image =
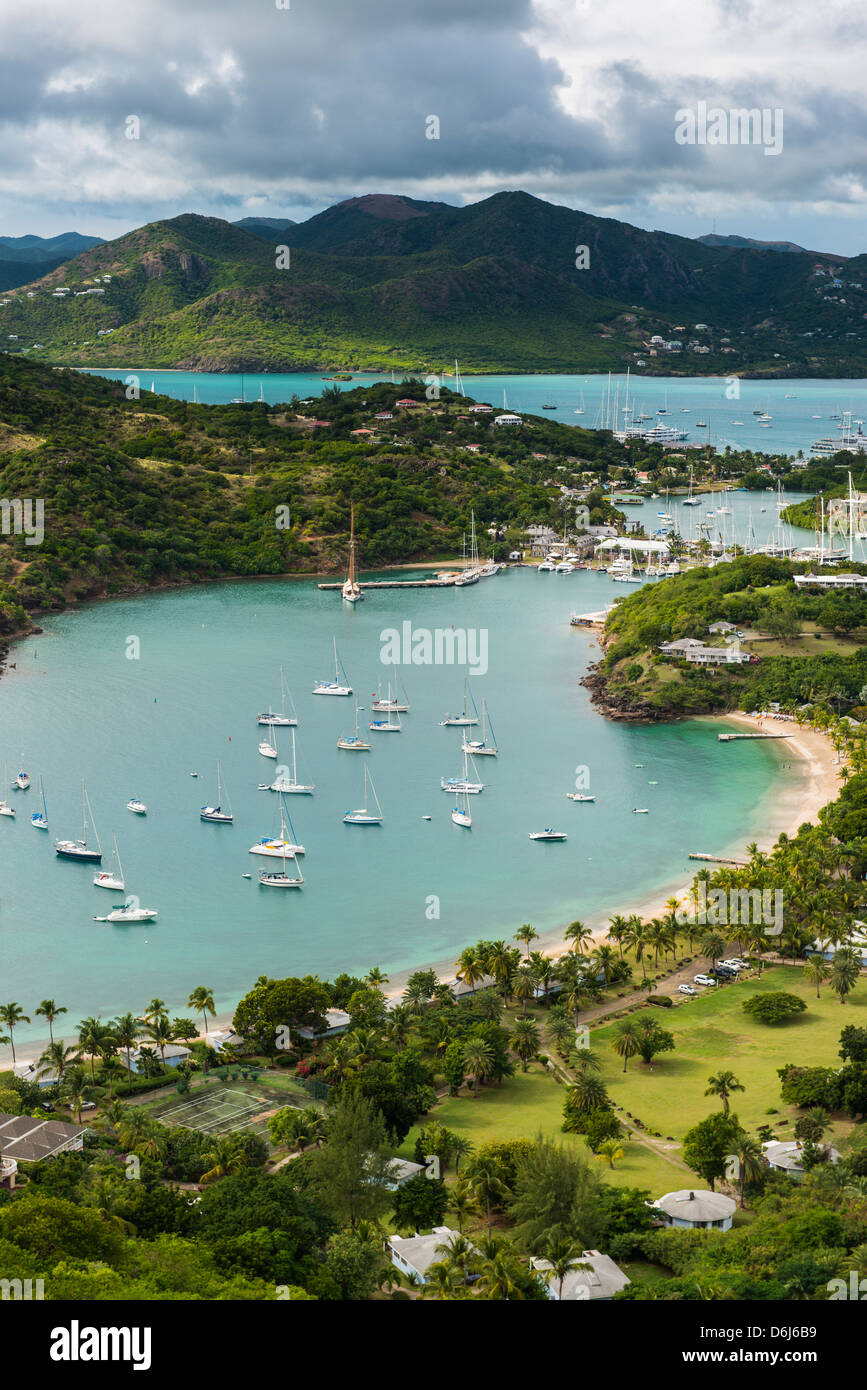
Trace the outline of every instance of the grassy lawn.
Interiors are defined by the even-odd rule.
[[[685,1131],[719,1107],[719,1100],[704,1095],[709,1076],[721,1069],[732,1070],[747,1089],[734,1095],[731,1106],[750,1132],[766,1122],[782,1137],[790,1137],[798,1110],[781,1102],[777,1069],[787,1064],[842,1065],[838,1052],[840,1030],[849,1023],[867,1027],[867,981],[861,980],[843,1008],[825,987],[820,1001],[798,967],[777,966],[765,970],[763,978],[748,980],[699,995],[668,1011],[653,1010],[655,1018],[675,1036],[676,1051],[662,1055],[651,1067],[631,1058],[626,1075],[610,1045],[617,1023],[591,1027],[591,1044],[602,1064],[601,1075],[615,1104],[642,1120],[647,1128],[659,1131],[677,1158]],[[477,1101],[465,1087],[458,1096],[443,1098],[426,1118],[468,1137],[475,1147],[501,1139],[544,1136],[586,1151],[584,1139],[561,1132],[565,1088],[542,1066],[536,1063],[497,1086],[482,1086]],[[612,1171],[604,1161],[598,1166],[608,1182],[648,1189],[655,1195],[688,1185],[694,1178],[632,1137],[624,1141],[624,1156]],[[750,994],[782,989],[805,998],[808,1011],[793,1022],[778,1026],[762,1025],[743,1012],[741,1005]],[[836,1121],[829,1134],[840,1147],[852,1124]],[[400,1149],[401,1156],[412,1158],[419,1126],[414,1127]],[[544,1009],[531,1010],[542,1025]],[[515,1010],[508,1010],[503,1020],[507,1027]]]
[[[804,981],[800,967],[776,966],[759,979],[746,980],[698,996],[659,1016],[659,1021],[675,1036],[676,1051],[664,1054],[650,1067],[632,1058],[626,1074],[610,1046],[616,1025],[604,1026],[591,1031],[591,1045],[602,1061],[602,1075],[612,1099],[651,1128],[680,1141],[684,1132],[718,1106],[718,1102],[704,1094],[709,1076],[721,1069],[732,1070],[747,1090],[735,1094],[731,1104],[747,1130],[768,1122],[783,1136],[791,1135],[791,1123],[799,1112],[781,1102],[777,1070],[786,1064],[843,1065],[838,1055],[839,1035],[845,1024],[867,1025],[867,982],[861,979],[844,1007],[826,988],[818,1001],[813,987]],[[805,998],[808,1011],[793,1022],[772,1026],[760,1024],[743,1012],[742,1004],[751,994],[782,989]],[[833,1127],[833,1137],[842,1138],[852,1126],[842,1121]],[[779,1114],[766,1114],[773,1107]]]
[[[216,1077],[196,1077],[185,1095],[179,1095],[174,1087],[163,1087],[141,1106],[151,1117],[162,1123],[175,1124],[214,1133],[224,1133],[243,1128],[268,1138],[267,1122],[262,1114],[287,1106],[322,1108],[293,1077],[267,1071],[260,1073],[256,1080],[239,1078],[225,1082]]]

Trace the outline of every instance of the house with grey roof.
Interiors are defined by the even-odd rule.
[[[574,1267],[566,1274],[562,1281],[552,1273],[552,1265],[546,1259],[533,1257],[529,1265],[541,1275],[550,1299],[557,1301],[610,1301],[615,1294],[630,1284],[630,1280],[610,1257],[595,1250],[588,1250],[572,1263]]]
[[[56,1120],[38,1119],[31,1116],[0,1113],[0,1187],[13,1188],[19,1162],[38,1162],[62,1153],[82,1150],[86,1126]]]
[[[434,1227],[430,1234],[422,1235],[418,1234],[408,1237],[393,1235],[388,1238],[385,1244],[385,1250],[393,1265],[402,1273],[414,1282],[423,1284],[427,1282],[427,1272],[431,1265],[442,1260],[444,1256],[440,1248],[446,1245],[452,1239],[459,1236],[459,1232],[444,1226]]]
[[[650,1205],[658,1212],[667,1226],[685,1229],[707,1229],[730,1230],[736,1202],[725,1194],[698,1189],[682,1189],[665,1194]]]
[[[800,1180],[806,1171],[803,1165],[803,1143],[799,1141],[770,1141],[762,1144],[764,1160],[771,1170],[785,1173],[796,1180]],[[841,1160],[841,1154],[830,1144],[825,1150],[827,1163],[836,1164]]]
[[[342,1034],[350,1027],[351,1017],[349,1013],[343,1010],[335,1008],[325,1009],[326,1026],[324,1030],[315,1030],[309,1026],[298,1027],[293,1031],[307,1040],[319,1042]]]

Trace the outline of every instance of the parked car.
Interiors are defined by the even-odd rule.
[[[698,991],[692,986],[688,984],[683,983],[678,985],[678,992],[688,995],[697,995]]]
[[[728,968],[737,971],[747,968],[743,962],[735,957],[727,960],[723,960],[719,962],[720,966]]]
[[[737,978],[737,971],[725,967],[719,966],[712,969],[711,974],[718,980],[731,980]]]
[[[81,1111],[89,1111],[97,1109],[96,1103],[92,1101],[84,1101],[81,1106]]]
[[[47,1101],[39,1103],[39,1109],[47,1113],[54,1113],[54,1107],[52,1103]]]
[[[717,981],[705,974],[697,974],[694,978],[694,983],[703,986],[715,986]]]

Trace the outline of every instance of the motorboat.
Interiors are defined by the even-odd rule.
[[[558,831],[550,828],[546,828],[542,831],[530,832],[529,839],[536,841],[564,841],[568,838],[566,832]]]

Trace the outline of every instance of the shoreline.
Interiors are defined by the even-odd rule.
[[[791,767],[782,762],[778,774],[797,773],[789,784],[775,782],[766,799],[765,832],[755,840],[760,850],[768,852],[782,833],[793,836],[805,821],[816,821],[821,808],[836,798],[842,780],[836,754],[826,734],[769,716],[759,718],[738,711],[721,716],[699,716],[708,722],[731,724],[737,731],[787,733],[784,749],[793,755]],[[669,897],[683,895],[701,865],[697,867],[648,892],[639,902],[620,903],[614,898],[606,909],[581,919],[593,930],[592,945],[597,945],[604,939],[611,916],[635,913],[646,919],[659,914]],[[384,992],[389,1001],[399,996],[413,972],[432,968],[440,980],[454,978],[455,962],[451,955],[434,961],[426,960],[391,974]],[[556,959],[571,948],[563,936],[567,923],[540,933],[534,947]],[[21,1043],[17,1063],[36,1061],[48,1045],[48,1037]],[[209,1032],[231,1027],[234,1010],[209,1017]],[[717,849],[721,857],[743,857],[745,845],[740,840]],[[11,1048],[0,1046],[0,1070],[11,1068]],[[62,1037],[67,1045],[76,1043],[75,1037]]]

